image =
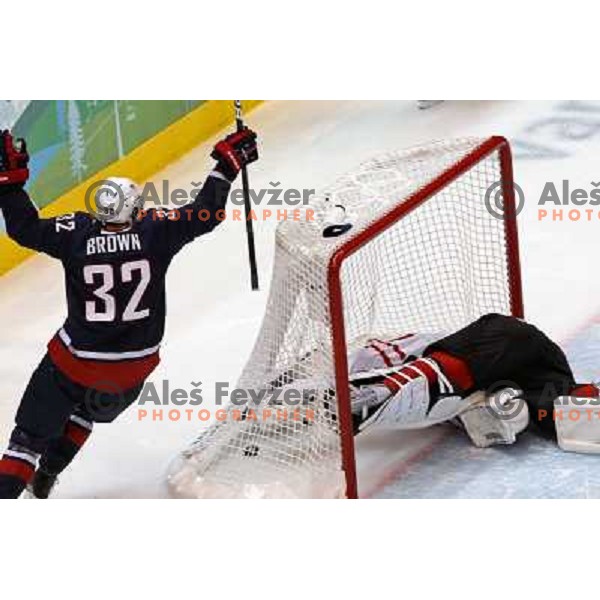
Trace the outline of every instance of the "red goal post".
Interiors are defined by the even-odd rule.
[[[483,141],[460,160],[441,173],[432,181],[405,199],[394,208],[339,248],[331,257],[328,272],[328,280],[334,353],[335,374],[339,416],[343,467],[346,478],[346,497],[358,499],[358,492],[355,453],[349,390],[349,378],[341,280],[341,269],[345,261],[367,243],[441,191],[458,178],[494,153],[498,154],[502,198],[504,205],[503,209],[508,272],[508,283],[510,291],[510,314],[523,319],[524,314],[518,238],[517,215],[511,150],[508,142],[503,136],[493,136]]]

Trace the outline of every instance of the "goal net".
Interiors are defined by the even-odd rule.
[[[371,338],[411,332],[454,331],[489,311],[522,316],[522,307],[510,148],[502,137],[436,142],[374,158],[341,179],[305,207],[307,219],[283,221],[278,227],[272,283],[265,316],[255,347],[236,387],[246,390],[254,396],[245,406],[230,406],[224,418],[207,429],[174,462],[168,480],[171,494],[178,497],[230,498],[307,498],[354,497],[358,496],[348,378],[348,354]],[[346,231],[332,237],[325,236],[332,205],[344,206]]]

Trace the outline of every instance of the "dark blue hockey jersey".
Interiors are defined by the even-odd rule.
[[[212,173],[192,204],[175,211],[145,210],[127,229],[111,232],[89,214],[80,212],[47,219],[40,218],[26,191],[20,190],[0,198],[8,235],[20,245],[45,253],[61,261],[64,268],[68,314],[63,326],[49,345],[50,355],[59,368],[77,382],[90,387],[100,387],[95,383],[106,380],[127,388],[139,384],[158,363],[158,352],[165,326],[165,277],[172,259],[183,246],[200,236],[213,230],[223,219],[230,183],[217,173]]]

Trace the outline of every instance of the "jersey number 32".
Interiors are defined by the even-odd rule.
[[[126,283],[138,281],[137,286],[128,300],[120,318],[124,322],[134,321],[146,318],[150,315],[150,309],[140,309],[139,304],[150,282],[151,276],[150,266],[148,260],[139,260],[116,266],[105,264],[85,266],[83,270],[85,284],[91,285],[101,285],[92,291],[97,300],[86,301],[85,309],[87,322],[114,322],[117,318],[117,302],[114,294],[115,282],[119,276],[119,282]]]

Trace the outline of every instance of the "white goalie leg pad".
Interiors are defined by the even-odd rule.
[[[360,426],[361,431],[374,425],[386,427],[394,427],[403,428],[416,427],[425,420],[429,402],[429,386],[426,377],[420,377],[405,384],[401,389],[382,405],[379,410]]]
[[[600,453],[600,398],[586,398],[567,396],[561,396],[556,399],[554,405],[554,419],[556,428],[558,445],[562,450],[581,453]]]
[[[415,429],[424,428],[450,420],[469,407],[470,398],[464,399],[459,396],[446,396],[440,399],[429,410],[430,402],[429,384],[424,376],[413,380],[403,386],[401,390],[384,403],[381,408],[360,426],[360,432],[374,425],[390,428],[405,429]]]
[[[507,445],[515,443],[518,434],[525,430],[529,423],[529,412],[526,402],[520,398],[517,390],[507,388],[489,396],[482,392],[477,392],[471,396],[471,406],[459,416],[460,422],[471,441],[476,447],[484,448],[496,445]]]

